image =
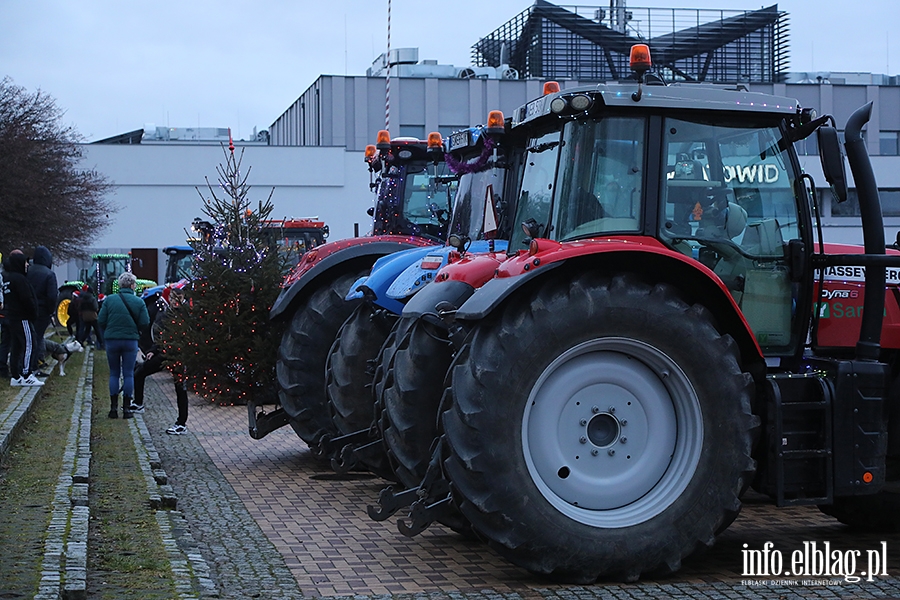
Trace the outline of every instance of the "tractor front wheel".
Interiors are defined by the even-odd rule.
[[[507,307],[497,321],[479,324],[452,372],[451,402],[441,417],[449,450],[444,465],[463,515],[507,559],[532,571],[572,583],[589,583],[604,575],[633,582],[643,573],[667,573],[679,569],[683,558],[714,542],[715,535],[736,518],[740,508],[739,494],[753,475],[755,464],[750,455],[753,433],[760,420],[751,413],[752,377],[741,369],[738,349],[730,336],[718,333],[710,313],[703,306],[686,304],[672,286],[647,284],[631,275],[608,277],[588,274],[548,282],[533,295]]]
[[[423,480],[431,455],[432,444],[438,435],[437,421],[439,405],[444,389],[444,380],[453,357],[452,348],[445,332],[422,320],[401,317],[392,346],[383,353],[390,361],[385,366],[384,384],[376,387],[382,409],[379,426],[398,479],[409,488],[416,487]]]
[[[396,316],[365,302],[358,305],[341,327],[331,348],[326,365],[326,392],[333,422],[343,435],[349,434],[372,427],[376,417],[371,386],[374,374],[374,363],[396,320]],[[366,467],[374,473],[393,480],[393,474],[383,448],[380,444],[359,453],[359,457]]]
[[[282,337],[276,365],[276,373],[279,386],[279,401],[290,419],[290,424],[301,439],[312,447],[316,447],[324,434],[339,435],[338,431],[331,419],[325,392],[325,367],[330,348],[341,326],[355,308],[357,303],[345,301],[346,295],[354,281],[368,270],[339,275],[318,285],[298,307]]]

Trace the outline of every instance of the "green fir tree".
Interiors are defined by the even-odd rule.
[[[198,189],[208,221],[195,220],[194,227],[199,233],[191,242],[194,249],[194,277],[186,293],[187,302],[180,309],[171,311],[170,323],[166,327],[164,345],[167,355],[173,358],[172,372],[185,374],[189,388],[212,402],[220,404],[245,404],[249,401],[271,402],[276,389],[275,367],[281,332],[276,324],[269,321],[268,315],[280,291],[284,262],[261,225],[270,215],[274,207],[271,201],[273,190],[265,201],[254,203],[248,198],[250,187],[247,183],[250,169],[242,173],[243,150],[236,157],[233,144],[225,148],[226,162],[217,166],[218,186],[214,187],[207,178],[208,196]]]

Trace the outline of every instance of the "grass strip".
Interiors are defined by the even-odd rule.
[[[64,378],[51,376],[41,391],[33,410],[13,439],[6,459],[0,467],[0,531],[0,587],[4,598],[31,598],[37,592],[45,539],[51,515],[51,506],[69,431],[79,372],[84,359],[84,354],[75,354],[69,361],[70,374]],[[22,388],[10,388],[17,391]]]
[[[88,574],[87,587],[89,597],[103,599],[130,599],[171,598],[176,596],[174,580],[154,512],[150,507],[147,491],[127,421],[121,418],[121,397],[118,420],[106,417],[110,407],[108,388],[109,370],[104,352],[98,352],[94,359],[93,398],[91,449],[92,453],[90,494],[91,520],[88,543]]]

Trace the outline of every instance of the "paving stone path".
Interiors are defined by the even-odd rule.
[[[170,560],[180,598],[365,598],[409,600],[467,600],[705,598],[900,598],[900,536],[864,535],[850,531],[812,507],[777,509],[761,497],[749,494],[742,515],[719,539],[711,552],[688,561],[675,576],[631,584],[605,583],[589,586],[554,585],[507,563],[485,545],[435,525],[413,540],[398,533],[395,518],[375,523],[364,512],[386,482],[367,474],[336,475],[314,457],[289,427],[279,429],[260,441],[248,437],[246,407],[218,407],[192,396],[187,435],[165,435],[176,414],[173,384],[167,373],[159,373],[146,381],[146,412],[129,422],[147,488],[149,510],[154,510]],[[45,571],[39,598],[84,598],[84,542],[78,537],[90,511],[86,505],[90,451],[82,441],[90,439],[90,353],[80,376],[69,439],[54,506],[54,518],[45,548]],[[768,541],[786,557],[809,541],[845,551],[887,548],[887,575],[852,583],[840,577],[808,578],[747,577],[742,574],[744,548],[759,549]],[[39,396],[36,389],[24,389],[0,416],[0,450],[5,449],[12,432]]]

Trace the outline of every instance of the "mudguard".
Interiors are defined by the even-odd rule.
[[[361,278],[354,283],[346,299],[350,300],[370,296],[374,304],[397,314],[404,311],[404,300],[420,292],[428,284],[433,281],[440,269],[452,262],[460,260],[459,253],[454,248],[447,246],[437,246],[429,248],[418,248],[400,252],[381,258],[374,264],[370,275]],[[470,243],[468,250],[470,255],[487,254],[490,250],[490,243],[484,239]],[[508,244],[506,241],[494,241],[494,252],[505,252]]]
[[[300,262],[285,280],[284,287],[270,311],[270,319],[276,319],[285,314],[304,289],[313,281],[324,274],[350,261],[367,258],[374,262],[374,258],[382,256],[405,249],[433,245],[431,240],[409,236],[374,236],[361,238],[352,238],[326,244],[304,254]]]
[[[436,315],[436,305],[441,302],[448,302],[457,308],[462,305],[475,293],[475,288],[467,282],[455,280],[447,280],[428,285],[414,296],[410,300],[405,306],[402,313],[402,317],[420,318],[427,314]]]
[[[420,262],[413,264],[395,279],[387,291],[388,297],[396,299],[407,298],[421,291],[425,285],[431,282],[442,268],[452,262],[460,261],[461,257],[457,251],[448,246],[431,250]],[[470,243],[467,249],[469,255],[478,255],[487,254],[492,251],[490,243],[486,240],[479,240]],[[493,253],[505,253],[508,246],[508,241],[496,240],[493,245]]]
[[[414,265],[419,265],[423,257],[441,248],[437,246],[412,248],[381,257],[374,264],[369,274],[358,279],[351,287],[346,299],[347,301],[369,297],[375,305],[379,306],[395,314],[399,314],[403,309],[403,304],[396,299],[391,297],[387,292],[397,278]]]
[[[746,320],[722,281],[707,267],[677,252],[670,250],[654,239],[624,237],[564,243],[542,239],[538,240],[538,250],[535,254],[522,253],[499,266],[495,277],[476,290],[455,312],[456,321],[474,321],[482,319],[490,314],[517,290],[546,273],[564,265],[575,269],[596,268],[611,269],[617,264],[628,265],[628,269],[663,275],[662,279],[701,295],[709,300],[709,306],[724,329],[732,334],[748,363],[763,361],[763,354]]]
[[[474,294],[463,304],[459,308],[456,314],[457,320],[478,320],[485,317],[516,290],[525,284],[551,270],[563,265],[564,261],[546,264],[539,269],[534,269],[514,277],[495,278],[489,281]]]

